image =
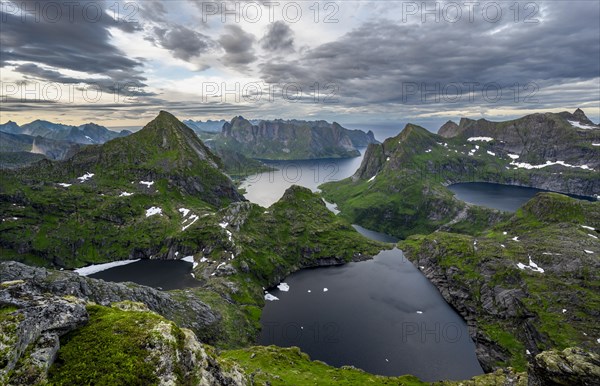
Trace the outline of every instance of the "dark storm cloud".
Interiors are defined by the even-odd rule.
[[[155,44],[171,51],[174,57],[187,61],[189,61],[194,57],[198,57],[202,54],[209,51],[216,45],[211,38],[182,25],[171,25],[166,28],[158,27],[153,27],[153,36],[147,39],[151,41]]]
[[[115,20],[107,14],[96,17],[96,11],[103,2],[76,2],[78,6],[69,18],[69,7],[63,6],[59,17],[39,6],[45,2],[29,1],[13,2],[25,10],[39,10],[25,16],[21,13],[26,11],[2,12],[1,16],[3,26],[0,41],[2,45],[2,55],[4,60],[15,60],[32,61],[62,68],[99,73],[113,69],[128,70],[140,64],[136,61],[125,57],[124,53],[109,43],[110,34],[107,28],[114,27],[128,31],[132,31],[138,28],[135,23]],[[89,3],[95,5],[89,8],[88,17],[84,16],[83,8]],[[5,6],[2,11],[10,10]],[[58,5],[66,3],[52,2]]]
[[[143,91],[145,85],[143,82],[144,78],[138,76],[126,74],[120,71],[110,71],[106,72],[107,78],[92,77],[84,79],[66,76],[57,71],[46,69],[32,63],[19,64],[14,70],[24,75],[25,81],[32,82],[32,81],[53,82],[63,84],[78,84],[79,90],[84,88],[84,84],[97,90],[110,93],[118,93],[129,96],[149,96],[154,94]]]
[[[323,44],[305,52],[296,60],[269,60],[260,66],[265,81],[272,83],[296,82],[307,87],[314,82],[331,82],[338,85],[342,104],[363,105],[367,103],[422,103],[421,95],[407,95],[405,87],[426,87],[430,90],[442,89],[452,83],[479,83],[479,89],[494,82],[506,89],[517,82],[521,88],[532,81],[541,87],[596,78],[600,75],[600,29],[598,16],[600,6],[598,2],[539,2],[542,8],[538,16],[540,22],[536,24],[516,23],[510,15],[495,23],[479,20],[454,23],[432,21],[416,24],[381,19],[367,22],[333,42]],[[470,86],[462,86],[465,94]],[[446,91],[451,94],[454,89],[450,88]],[[599,98],[597,91],[593,97]]]
[[[52,2],[52,7],[47,7],[48,3],[37,1],[16,1],[12,3],[4,3],[0,17],[2,21],[2,33],[0,37],[0,66],[5,66],[13,62],[30,62],[57,68],[102,75],[109,78],[108,82],[130,82],[140,87],[145,86],[139,68],[142,62],[127,57],[125,53],[110,43],[110,36],[109,28],[117,28],[127,32],[139,30],[140,26],[135,22],[120,18],[116,20],[108,14],[107,3],[97,1],[67,2]],[[55,71],[42,70],[39,66],[20,66],[21,70],[44,79],[54,80],[63,76]]]
[[[222,59],[223,62],[226,66],[235,67],[242,69],[257,59],[255,55],[253,46],[255,38],[252,34],[246,33],[243,29],[236,25],[228,25],[224,27],[225,33],[220,36],[218,40],[221,46],[226,52]]]
[[[270,24],[265,35],[260,41],[261,47],[267,51],[286,52],[294,52],[294,35],[292,30],[287,24],[282,21],[277,21]]]

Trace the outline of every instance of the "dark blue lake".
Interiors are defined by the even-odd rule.
[[[455,194],[457,198],[468,203],[505,211],[514,212],[539,192],[547,192],[549,191],[534,188],[481,182],[474,182],[470,183],[461,183],[448,186],[448,189]],[[589,200],[594,200],[590,198],[573,195],[568,195],[574,198]]]

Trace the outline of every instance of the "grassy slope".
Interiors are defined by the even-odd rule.
[[[0,224],[2,258],[22,261],[37,265],[51,265],[70,268],[88,264],[137,257],[166,256],[172,248],[191,249],[195,244],[196,236],[190,231],[182,232],[182,216],[178,209],[187,208],[197,215],[207,214],[239,198],[231,181],[218,169],[220,162],[196,137],[193,132],[167,113],[161,113],[156,119],[147,125],[145,129],[128,137],[116,139],[100,146],[89,146],[66,162],[44,161],[28,168],[13,172],[1,171],[2,183],[0,190],[0,211],[3,220]],[[146,210],[154,205],[163,209],[163,215],[146,217]],[[89,172],[96,175],[82,183],[77,178]],[[151,187],[144,186],[140,181],[155,181]],[[71,187],[61,187],[58,183],[70,183]],[[132,193],[132,196],[121,196],[122,192]]]
[[[399,244],[406,255],[418,265],[428,261],[432,267],[447,278],[448,286],[464,290],[470,294],[469,298],[455,304],[455,307],[473,307],[476,311],[476,324],[495,342],[500,344],[509,354],[510,362],[497,365],[510,365],[523,370],[527,362],[525,349],[536,352],[552,348],[563,349],[567,347],[578,346],[597,351],[597,339],[600,335],[597,323],[597,311],[600,307],[600,279],[598,275],[600,243],[588,234],[600,235],[581,226],[600,227],[600,204],[571,199],[562,195],[547,193],[536,196],[509,220],[500,224],[478,237],[442,232],[426,235],[414,235]],[[501,304],[496,304],[491,309],[483,305],[488,299],[481,294],[495,288],[506,290],[513,289],[523,291],[524,295],[517,304],[505,310]],[[545,269],[544,274],[517,268],[518,263],[529,264],[529,255],[536,264]],[[532,340],[537,347],[531,347],[531,334],[525,323],[529,319],[540,335]],[[588,254],[583,250],[591,250],[595,254]],[[512,240],[517,235],[519,241]]]

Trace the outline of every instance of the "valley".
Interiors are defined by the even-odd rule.
[[[77,369],[83,365],[124,378],[114,366],[127,345],[139,348],[127,358],[141,368],[131,382],[237,384],[303,384],[318,379],[325,384],[340,381],[403,385],[436,384],[500,384],[524,385],[537,377],[595,377],[597,357],[598,259],[599,206],[594,197],[599,183],[596,147],[586,145],[598,132],[563,123],[572,119],[589,126],[580,113],[523,118],[518,125],[545,124],[581,139],[576,152],[568,146],[554,154],[531,144],[521,150],[500,128],[466,123],[441,130],[442,136],[413,125],[381,144],[371,143],[359,158],[267,162],[268,171],[246,177],[241,185],[246,198],[238,191],[223,162],[188,126],[163,110],[139,132],[98,145],[87,145],[64,161],[42,160],[28,167],[0,171],[3,183],[0,189],[0,222],[2,327],[5,332],[3,381],[55,384],[92,379]],[[391,307],[379,331],[397,332],[397,323],[455,323],[465,333],[461,345],[446,341],[446,349],[418,339],[375,363],[361,362],[361,350],[355,358],[325,353],[319,342],[267,339],[265,323],[322,323],[339,317],[336,325],[359,339],[361,326],[369,320],[356,318],[356,325],[339,323],[360,308],[352,302],[364,294],[384,299],[373,303],[361,299],[362,307]],[[468,204],[454,196],[451,184],[476,181],[521,185],[587,196],[587,201],[553,193],[531,193],[515,199],[509,211]],[[311,302],[300,297],[292,307],[298,314],[273,309],[285,306],[307,280],[315,280],[315,295],[330,295],[334,303]],[[72,315],[55,328],[39,319],[39,307],[64,307]],[[84,277],[70,271],[90,264],[142,260]],[[543,355],[579,363],[576,375],[552,372]],[[425,371],[433,349],[438,363],[471,354],[471,365],[448,365],[435,371]],[[144,330],[130,329],[128,338],[111,338],[111,331],[131,319]],[[386,349],[373,342],[382,338],[376,334],[360,343],[345,339],[344,353],[363,345]],[[338,369],[311,359],[297,348],[254,346],[258,343],[297,346]],[[363,291],[352,274],[370,282],[379,281],[379,285]],[[325,279],[332,270],[344,271],[348,278]],[[147,344],[170,348],[159,353],[146,349]],[[54,358],[40,356],[48,346],[58,355]],[[313,319],[301,319],[307,308],[314,307]],[[319,317],[318,309],[335,311],[332,315]],[[327,165],[332,165],[337,173],[327,178]],[[428,304],[409,304],[405,301],[418,298]],[[163,263],[182,263],[170,271]],[[82,345],[96,348],[88,353],[81,352]],[[97,352],[105,352],[105,360],[94,359]],[[172,276],[172,284],[162,279],[160,274]],[[23,338],[26,327],[36,331]],[[131,279],[140,275],[147,276],[148,281]],[[278,312],[292,319],[279,319]]]

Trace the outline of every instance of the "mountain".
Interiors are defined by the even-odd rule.
[[[82,148],[82,145],[72,142],[50,139],[39,136],[36,137],[24,134],[11,134],[0,131],[0,152],[29,152],[35,154],[40,154],[50,159],[57,160],[61,160],[69,157]]]
[[[218,121],[209,120],[205,121],[188,119],[183,121],[186,125],[192,129],[197,132],[204,132],[217,133],[221,131],[223,126],[227,121],[225,120],[216,120]]]
[[[49,139],[72,142],[82,144],[102,144],[112,139],[129,135],[132,132],[125,130],[118,132],[112,131],[102,126],[92,123],[85,124],[78,126],[74,126],[54,123],[42,120],[36,120],[18,127],[16,123],[10,121],[4,124],[0,125],[0,131],[12,134],[22,134]]]
[[[494,139],[491,151],[497,151],[519,155],[518,162],[525,162],[533,165],[542,164],[549,160],[554,161],[559,160],[568,164],[579,165],[587,165],[594,170],[600,168],[600,159],[598,151],[600,144],[600,126],[594,124],[587,118],[582,110],[578,109],[572,114],[567,112],[557,113],[533,114],[514,120],[502,122],[491,122],[484,119],[474,120],[463,118],[457,127],[444,125],[438,133],[445,138],[460,138],[464,140],[473,137],[490,137]]]
[[[368,143],[376,143],[373,133],[367,134],[358,130],[348,130],[336,123],[330,123],[323,121],[275,120],[271,121],[262,120],[255,124],[238,115],[223,126],[222,132],[209,143],[211,147],[217,149],[221,152],[228,151],[236,151],[250,158],[267,159],[309,159],[354,157],[360,154],[356,147],[361,147]]]
[[[397,137],[389,138],[382,144],[370,144],[361,165],[352,178],[326,184],[321,187],[325,199],[336,203],[342,215],[354,223],[403,238],[411,234],[428,233],[447,226],[465,231],[481,230],[503,217],[486,209],[464,204],[456,199],[446,186],[454,183],[482,181],[533,187],[566,193],[593,197],[600,192],[600,147],[595,145],[599,142],[600,130],[575,128],[562,114],[535,114],[512,121],[495,123],[483,120],[475,121],[463,119],[452,137],[444,137],[454,125],[446,124],[440,135],[432,133],[421,127],[409,123]]]
[[[538,354],[545,350],[563,350],[575,346],[597,353],[600,328],[597,322],[600,302],[600,260],[596,257],[600,251],[600,202],[588,202],[553,193],[539,193],[507,220],[475,236],[442,232],[411,236],[398,244],[405,254],[438,289],[447,302],[456,309],[467,322],[470,334],[477,347],[477,355],[485,371],[493,371],[499,367],[511,367],[519,371],[527,370],[528,363],[539,361]],[[572,381],[560,384],[586,384]],[[542,382],[535,385],[555,384]]]
[[[231,180],[221,170],[221,162],[198,138],[193,131],[167,112],[161,112],[156,118],[135,134],[110,141],[102,145],[88,145],[66,161],[41,161],[33,166],[11,171],[1,171],[0,207],[3,217],[12,219],[1,223],[3,229],[0,244],[4,258],[14,258],[23,261],[71,267],[87,263],[145,257],[171,256],[176,248],[189,242],[189,232],[182,232],[182,216],[177,210],[180,206],[194,211],[194,223],[199,216],[243,198],[236,190]],[[29,230],[26,237],[20,232]]]
[[[10,133],[11,134],[18,134],[22,133],[21,129],[18,124],[14,122],[9,120],[8,122],[4,124],[0,124],[0,132]]]

